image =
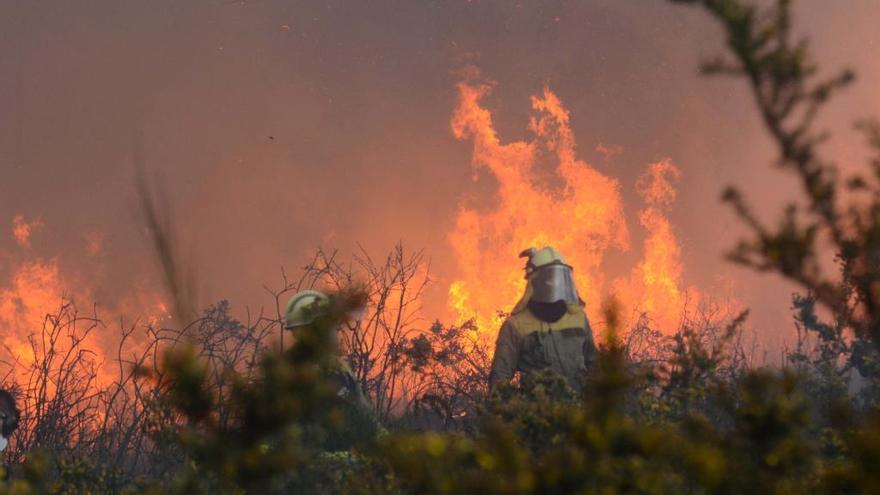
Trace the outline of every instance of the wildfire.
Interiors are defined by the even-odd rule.
[[[598,309],[599,299],[593,296],[603,287],[605,280],[601,267],[604,255],[609,247],[628,248],[629,240],[618,181],[606,176],[575,156],[575,140],[569,125],[569,115],[555,94],[545,88],[542,95],[531,97],[534,115],[528,127],[534,135],[533,140],[502,143],[495,130],[490,112],[481,106],[480,101],[492,88],[489,84],[472,85],[464,82],[458,85],[459,101],[451,122],[453,132],[458,139],[473,141],[473,165],[488,168],[498,181],[497,205],[489,211],[479,211],[461,206],[454,230],[448,235],[462,276],[450,286],[450,302],[462,320],[476,316],[478,327],[494,333],[503,318],[495,311],[509,309],[522,294],[525,284],[522,267],[503,260],[515,260],[521,250],[530,246],[555,245],[575,268],[579,292],[591,310]],[[557,159],[556,175],[562,184],[557,187],[548,187],[537,183],[534,177],[538,155],[546,151]]]
[[[639,213],[640,224],[648,231],[643,248],[643,258],[634,269],[629,279],[615,281],[614,290],[625,310],[624,316],[634,316],[644,313],[667,332],[675,330],[688,304],[697,304],[701,295],[694,287],[686,290],[681,289],[683,268],[680,258],[680,247],[672,227],[663,210],[675,200],[676,192],[671,181],[679,179],[682,173],[669,159],[650,165],[635,186],[647,205]]]
[[[111,307],[103,305],[95,310],[93,292],[77,274],[63,273],[57,258],[47,260],[31,257],[27,252],[2,267],[0,283],[0,372],[10,380],[23,387],[27,386],[32,364],[48,359],[62,359],[74,346],[86,352],[82,356],[84,365],[94,366],[97,384],[105,384],[117,378],[118,370],[114,361],[120,334],[118,323],[123,315],[146,318],[147,323],[155,324],[168,314],[162,310],[162,302],[157,294],[141,290],[132,290],[132,295],[117,302]],[[20,246],[25,247],[33,228],[43,223],[27,222],[18,214],[13,224],[13,235]]]
[[[35,356],[27,338],[44,320],[47,314],[53,313],[61,300],[59,285],[59,271],[56,263],[27,262],[19,265],[10,280],[9,286],[0,290],[0,340],[13,359],[26,362],[34,361]]]
[[[669,161],[652,164],[636,186],[647,204],[639,216],[641,224],[649,232],[644,244],[644,259],[634,268],[630,278],[607,282],[603,265],[606,252],[612,248],[628,250],[630,242],[618,180],[607,176],[576,156],[576,143],[570,126],[569,113],[549,87],[530,99],[533,115],[529,123],[531,140],[503,143],[496,132],[491,113],[480,103],[495,84],[462,82],[458,86],[458,103],[451,120],[451,128],[456,138],[473,143],[473,166],[490,171],[498,183],[496,205],[484,211],[461,205],[453,230],[448,235],[459,269],[459,277],[449,286],[449,304],[461,322],[474,317],[484,335],[494,335],[505,316],[498,311],[508,311],[521,295],[525,286],[522,267],[516,260],[519,252],[526,247],[552,245],[558,248],[574,268],[579,293],[586,303],[588,314],[597,315],[601,300],[609,285],[628,310],[646,312],[667,329],[675,325],[675,316],[681,313],[687,291],[680,289],[682,272],[679,245],[663,209],[676,197],[671,181],[680,177],[680,171]],[[539,161],[548,155],[556,164],[550,185],[539,181]]]

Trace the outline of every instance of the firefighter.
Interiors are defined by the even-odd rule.
[[[0,389],[0,452],[4,451],[13,432],[17,429],[20,413],[16,405],[15,400],[11,393],[4,389]],[[3,462],[3,468],[0,474],[0,481],[8,481],[11,465],[7,462]]]
[[[524,294],[502,326],[496,342],[494,357],[490,374],[490,389],[509,382],[518,370],[524,383],[535,373],[544,370],[552,370],[565,378],[573,389],[578,390],[582,388],[585,372],[596,352],[592,331],[584,309],[584,302],[579,298],[573,281],[572,268],[555,248],[547,246],[541,249],[529,248],[519,255],[526,258],[525,277],[528,281]]]
[[[337,387],[337,395],[348,403],[353,409],[358,421],[367,425],[371,430],[380,427],[375,419],[370,403],[364,393],[359,381],[355,376],[347,362],[341,355],[337,355],[332,368],[328,370],[328,377]],[[313,323],[329,309],[330,297],[322,292],[311,290],[304,290],[294,295],[287,303],[284,321],[284,328],[290,330],[295,334],[297,330]],[[350,319],[360,320],[361,314],[349,314]],[[338,349],[338,327],[334,333],[337,351]]]
[[[0,452],[5,450],[9,439],[17,427],[20,414],[13,397],[7,390],[0,389]]]

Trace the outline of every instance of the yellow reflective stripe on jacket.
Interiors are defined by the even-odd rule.
[[[547,369],[553,370],[566,378],[573,387],[578,387],[584,376],[587,364],[592,358],[595,347],[589,323],[581,305],[570,305],[569,310],[560,320],[548,323],[537,318],[530,311],[525,310],[512,315],[506,320],[498,336],[490,378],[491,385],[509,381],[516,371],[520,371],[524,378],[535,372]]]

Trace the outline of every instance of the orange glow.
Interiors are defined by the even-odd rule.
[[[4,378],[0,388],[16,390],[18,406],[25,415],[39,416],[45,402],[71,401],[69,414],[74,415],[87,410],[92,399],[84,398],[82,404],[76,399],[99,393],[130,371],[130,364],[124,362],[121,367],[116,359],[121,336],[119,324],[122,314],[119,308],[95,310],[93,291],[74,281],[76,275],[65,276],[57,260],[27,259],[10,266],[4,263],[0,285],[0,372]],[[143,336],[135,332],[126,342],[122,353],[124,359],[142,355],[149,348]],[[132,315],[144,315],[156,309],[143,295],[137,295],[143,302],[136,306],[140,311]],[[99,408],[94,411],[93,426],[104,420],[104,412]],[[33,428],[33,424],[26,423],[25,428]],[[104,321],[95,321],[96,316]]]
[[[460,274],[448,289],[448,302],[460,322],[475,317],[481,333],[494,337],[504,317],[499,311],[509,311],[524,292],[523,265],[517,259],[518,252],[528,247],[556,246],[574,268],[579,293],[586,303],[588,315],[598,315],[602,298],[612,290],[629,313],[645,312],[667,332],[673,332],[690,294],[681,287],[683,269],[680,262],[680,247],[664,211],[677,195],[671,182],[680,177],[680,170],[667,160],[651,165],[636,186],[646,205],[639,215],[640,224],[649,232],[643,247],[643,257],[629,277],[607,283],[603,261],[609,248],[627,250],[630,244],[618,180],[603,174],[576,156],[576,144],[570,125],[570,115],[556,95],[548,88],[531,99],[533,114],[528,127],[533,136],[530,140],[503,143],[496,132],[490,112],[480,102],[491,90],[494,84],[461,82],[458,86],[458,103],[450,123],[455,137],[473,143],[473,165],[478,169],[487,169],[498,182],[497,197],[492,208],[478,210],[461,205],[453,230],[448,235]],[[555,162],[552,186],[538,182],[539,160],[547,155]],[[620,152],[619,148],[600,145],[602,154],[608,157]]]
[[[16,267],[7,287],[0,289],[0,339],[3,345],[3,352],[11,354],[4,362],[11,363],[17,361],[20,373],[26,372],[31,363],[42,355],[41,349],[48,350],[47,335],[43,332],[43,328],[52,328],[54,319],[59,314],[64,303],[77,298],[70,293],[66,293],[57,261],[27,261]],[[94,357],[96,362],[100,362],[104,359],[103,346],[93,332],[85,341],[86,347],[95,352]],[[56,345],[59,352],[65,352],[69,347],[69,337],[67,332],[61,332]],[[84,324],[80,323],[78,328],[82,329]]]
[[[35,259],[23,261],[12,267],[6,278],[0,280],[0,371],[11,380],[23,387],[27,385],[33,362],[54,356],[57,364],[71,348],[74,336],[83,339],[80,348],[89,351],[82,357],[96,369],[96,386],[103,386],[118,378],[119,371],[115,359],[120,336],[119,320],[124,315],[128,323],[138,316],[142,323],[158,325],[167,315],[162,299],[156,294],[136,290],[114,308],[94,307],[94,296],[90,289],[64,276],[56,259],[44,260]],[[137,334],[127,341],[128,348],[122,350],[127,358],[138,353],[143,344]],[[55,342],[51,343],[53,327],[58,329]],[[66,304],[74,305],[64,310]],[[101,321],[93,321],[96,315]]]
[[[12,358],[29,364],[35,358],[28,340],[29,335],[38,331],[46,315],[55,312],[61,303],[59,287],[59,271],[56,263],[27,262],[20,265],[12,276],[8,287],[0,290],[0,339],[4,348],[12,354]]]

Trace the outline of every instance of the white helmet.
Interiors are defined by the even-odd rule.
[[[284,318],[284,329],[293,329],[313,323],[319,314],[317,306],[328,302],[329,298],[326,294],[313,290],[304,290],[294,295],[287,303]]]

